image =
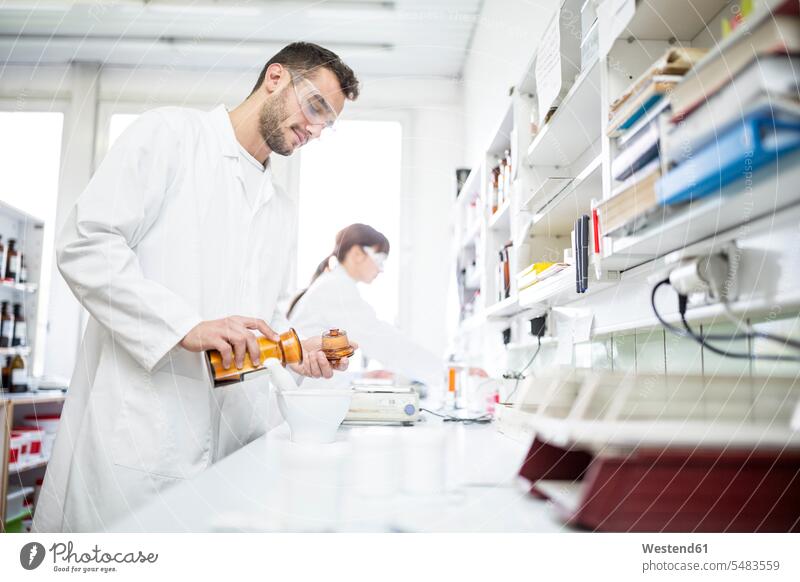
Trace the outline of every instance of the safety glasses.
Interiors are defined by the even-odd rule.
[[[364,251],[373,261],[381,273],[384,269],[384,263],[388,257],[388,254],[383,252],[378,252],[369,246],[362,247]]]
[[[310,124],[323,126],[323,129],[332,127],[337,119],[337,113],[313,83],[304,77],[295,73],[290,71],[292,83],[297,99],[303,113]]]

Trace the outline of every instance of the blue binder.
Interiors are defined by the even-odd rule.
[[[691,201],[718,192],[721,187],[742,179],[764,165],[774,161],[782,155],[800,147],[800,120],[793,122],[776,120],[768,107],[751,113],[720,134],[717,139],[710,142],[695,155],[666,174],[656,183],[656,194],[661,205],[671,205]]]

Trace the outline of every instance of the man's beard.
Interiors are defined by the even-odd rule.
[[[262,138],[271,151],[282,156],[287,156],[293,153],[295,147],[288,142],[283,131],[282,124],[288,117],[284,100],[282,95],[276,99],[267,101],[262,108],[259,121],[260,125],[259,128]]]

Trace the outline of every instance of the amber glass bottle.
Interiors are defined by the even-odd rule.
[[[7,301],[3,301],[0,305],[0,347],[8,347],[12,346],[14,322],[13,316],[9,313]]]
[[[28,276],[25,258],[24,254],[20,253],[20,268],[17,279],[18,283],[27,283]]]
[[[18,354],[13,357],[9,366],[10,370],[10,391],[14,393],[26,392],[28,390],[27,377],[27,372],[24,359]]]
[[[5,270],[5,247],[2,242],[2,236],[0,236],[0,279],[4,279],[5,275],[4,276]]]
[[[2,367],[2,391],[6,391],[10,392],[11,388],[10,377],[10,370],[11,358],[10,356],[6,358],[5,362]]]
[[[19,269],[19,254],[15,247],[16,243],[16,239],[9,239],[7,252],[5,273],[4,276],[5,280],[16,281],[17,276]]]
[[[328,361],[335,364],[344,357],[349,357],[355,352],[354,348],[350,345],[346,331],[334,328],[330,330],[322,336],[322,350]]]
[[[23,346],[27,345],[27,332],[26,321],[22,309],[22,305],[16,302],[13,306],[13,315],[14,319],[12,336],[11,341],[11,346]]]
[[[216,350],[210,350],[206,352],[206,361],[215,387],[243,381],[246,374],[263,369],[263,362],[269,358],[277,358],[284,364],[301,363],[304,358],[300,341],[294,329],[288,331],[280,335],[280,342],[275,342],[262,336],[257,338],[260,348],[261,366],[255,366],[247,353],[245,356],[242,369],[238,369],[233,363],[230,368],[224,368],[220,352]]]

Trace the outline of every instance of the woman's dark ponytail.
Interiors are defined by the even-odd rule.
[[[330,260],[335,255],[331,254],[320,263],[314,273],[309,283],[309,287],[304,289],[293,298],[287,311],[287,318],[290,317],[297,303],[300,299],[308,290],[311,284],[328,269]]]
[[[330,258],[335,257],[339,262],[343,262],[348,252],[353,246],[370,247],[376,248],[380,252],[388,253],[390,248],[389,240],[380,232],[365,224],[355,223],[343,229],[337,233],[333,252],[319,264],[310,281],[309,286],[292,299],[287,312],[287,318],[290,317],[296,305],[302,296],[307,292],[309,287],[325,272],[329,269]]]

